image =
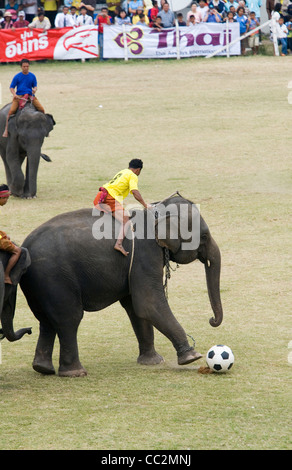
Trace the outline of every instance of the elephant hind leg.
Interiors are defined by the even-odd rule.
[[[79,309],[72,313],[72,307],[68,313],[65,308],[58,311],[58,307],[55,304],[40,315],[34,312],[36,316],[40,321],[40,333],[33,363],[33,369],[43,374],[54,374],[55,370],[52,361],[52,356],[56,335],[58,335],[60,346],[60,353],[58,375],[65,377],[78,377],[87,375],[86,371],[81,364],[79,360],[77,340],[77,330],[83,315],[83,310]],[[63,322],[61,318],[70,319],[70,321]]]
[[[33,369],[37,372],[47,375],[55,374],[55,370],[52,361],[52,356],[54,344],[56,333],[54,329],[47,323],[41,322],[40,325],[40,332],[38,341],[33,362]]]
[[[77,299],[74,307],[74,301],[71,305],[69,301],[67,303],[67,308],[64,307],[62,311],[60,311],[58,316],[59,320],[56,329],[60,344],[60,354],[58,375],[64,377],[82,377],[87,375],[87,371],[82,365],[79,359],[78,345],[77,340],[77,333],[79,325],[83,317],[83,310],[81,306],[77,304]],[[62,322],[61,318],[65,318],[65,323]],[[70,309],[68,312],[66,308]],[[70,320],[68,323],[68,317]],[[65,294],[63,294],[65,299]]]
[[[143,319],[136,316],[132,303],[131,296],[128,296],[120,301],[121,304],[126,310],[130,320],[139,344],[139,355],[137,359],[137,363],[144,365],[155,365],[164,362],[163,357],[158,354],[155,349],[154,344],[154,332],[153,327],[150,323]]]

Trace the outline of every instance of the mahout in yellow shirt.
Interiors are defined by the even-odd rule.
[[[131,194],[133,190],[138,190],[138,177],[132,170],[128,169],[124,169],[119,172],[107,183],[103,187],[107,190],[110,195],[121,203],[122,203],[124,198],[125,199],[128,195],[130,191]]]

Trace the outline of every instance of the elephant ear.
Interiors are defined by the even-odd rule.
[[[175,255],[179,250],[188,251],[192,251],[198,249],[200,242],[200,213],[199,208],[194,204],[186,200],[184,204],[169,204],[163,208],[164,214],[161,214],[160,210],[158,212],[159,214],[156,223],[155,234],[157,242],[160,246],[168,248]],[[160,208],[161,205],[157,206]]]
[[[10,276],[13,284],[16,285],[18,284],[22,276],[30,265],[31,264],[31,260],[30,255],[26,247],[21,247],[21,254],[19,259],[17,263],[13,268],[11,271],[11,275]]]
[[[46,136],[47,138],[49,134],[53,129],[55,124],[56,124],[55,120],[51,114],[47,114],[45,115],[47,120],[46,125]]]
[[[8,123],[8,130],[10,135],[15,133],[16,129],[17,129],[16,122],[16,116],[14,115],[12,115],[9,120]]]
[[[177,212],[171,208],[166,210],[166,214],[157,213],[159,214],[155,222],[155,235],[158,245],[164,248],[168,248],[173,254],[177,253],[181,246],[181,242],[179,232],[179,220]]]

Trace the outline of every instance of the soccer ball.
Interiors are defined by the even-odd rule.
[[[206,357],[206,361],[209,368],[215,372],[220,372],[218,373],[226,372],[231,369],[234,362],[234,355],[232,351],[228,346],[224,345],[215,345],[208,350]]]

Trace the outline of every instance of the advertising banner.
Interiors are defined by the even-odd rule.
[[[225,23],[199,23],[194,26],[163,29],[159,30],[147,27],[135,25],[128,25],[123,27],[112,25],[110,26],[104,25],[104,58],[125,58],[125,54],[129,58],[171,58],[179,56],[181,57],[205,56],[214,52],[223,46],[239,38],[239,23],[228,23],[228,31]],[[240,55],[240,41],[229,48],[229,55]],[[220,55],[226,55],[226,49],[219,54]]]
[[[0,30],[0,62],[17,62],[24,58],[31,60],[38,60],[51,59],[60,60],[83,59],[94,58],[98,57],[97,26],[83,26],[75,28],[69,28],[51,29],[45,32],[40,29],[36,29],[22,28],[13,30]]]

